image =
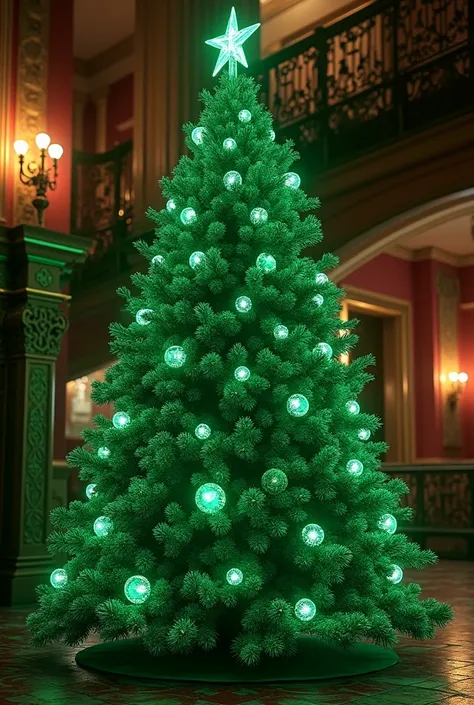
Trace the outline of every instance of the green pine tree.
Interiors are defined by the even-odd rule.
[[[151,654],[179,654],[226,645],[240,662],[254,666],[261,658],[295,654],[299,634],[311,634],[346,646],[365,638],[381,645],[394,645],[397,632],[426,639],[452,618],[449,606],[430,599],[420,600],[420,586],[402,582],[404,568],[421,568],[437,560],[432,551],[423,551],[394,529],[411,514],[399,501],[409,490],[401,479],[388,480],[379,465],[386,445],[369,441],[380,420],[361,411],[356,399],[370,377],[364,369],[374,360],[361,357],[348,366],[338,359],[355,345],[354,322],[339,319],[342,292],[324,273],[338,263],[331,254],[316,262],[301,253],[322,240],[320,223],[312,213],[319,203],[302,192],[298,175],[289,170],[297,157],[291,145],[275,143],[271,114],[257,99],[258,88],[250,77],[223,77],[213,95],[206,92],[200,126],[186,125],[186,143],[194,158],[183,156],[172,177],[161,180],[167,208],[149,213],[157,225],[154,244],[136,243],[149,265],[148,272],[131,276],[138,294],[121,288],[131,320],[129,325],[112,324],[112,352],[118,359],[102,383],[94,383],[93,399],[97,404],[113,404],[116,412],[112,422],[100,414],[83,436],[85,445],[71,453],[69,460],[88,484],[87,499],[52,511],[51,553],[72,556],[39,590],[40,609],[28,619],[36,646],[58,639],[77,645],[96,629],[104,641],[137,634]]]

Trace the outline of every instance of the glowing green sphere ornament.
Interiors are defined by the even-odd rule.
[[[325,534],[321,526],[314,524],[308,524],[303,528],[302,533],[303,542],[307,545],[311,547],[318,546],[323,542]]]
[[[234,373],[234,377],[239,381],[245,381],[249,379],[250,375],[251,374],[249,369],[245,366],[240,366],[238,367],[237,367]]]
[[[229,75],[234,78],[237,74],[237,62],[241,63],[244,67],[248,67],[244,51],[242,47],[245,42],[258,28],[260,24],[254,24],[243,29],[239,30],[236,13],[232,7],[225,34],[206,41],[207,44],[220,50],[219,56],[214,69],[213,76],[216,76],[226,63],[229,63]]]
[[[246,296],[241,296],[236,299],[235,306],[238,312],[245,313],[250,311],[252,307],[252,302],[250,298]]]
[[[164,257],[160,255],[157,255],[153,257],[151,261],[152,265],[156,265],[154,266],[161,265],[164,261]]]
[[[136,575],[127,579],[124,586],[124,593],[127,599],[133,604],[143,604],[148,598],[151,591],[151,587],[150,583],[146,577],[138,575]]]
[[[288,479],[286,474],[278,469],[274,468],[266,471],[263,475],[261,481],[262,487],[268,494],[278,494],[286,489],[288,485]]]
[[[278,340],[287,338],[289,334],[289,331],[287,327],[281,324],[279,324],[274,327],[274,332],[273,330],[274,337]]]
[[[55,588],[63,588],[67,583],[68,579],[67,572],[63,569],[55,569],[50,576],[50,581],[51,585]]]
[[[266,273],[272,272],[276,270],[276,261],[274,257],[270,254],[266,253],[261,253],[256,260],[256,264],[258,268]]]
[[[211,434],[211,429],[207,424],[201,423],[195,428],[195,434],[198,439],[203,440],[207,439]]]
[[[362,462],[356,459],[350,459],[346,465],[346,467],[347,471],[352,475],[356,476],[360,476],[362,473],[364,469]]]
[[[214,483],[208,483],[201,486],[196,492],[195,499],[196,504],[199,510],[207,514],[213,514],[218,512],[225,506],[226,500],[226,496],[224,490],[218,485]]]
[[[312,300],[318,308],[319,307],[324,303],[324,297],[320,294],[318,294],[314,296]]]
[[[236,188],[242,184],[242,177],[240,173],[236,171],[231,170],[226,173],[223,178],[223,182],[226,189],[230,191]]]
[[[393,563],[390,567],[390,571],[388,575],[387,574],[387,579],[393,584],[397,584],[401,582],[403,578],[403,571],[401,567]]]
[[[227,572],[226,577],[227,582],[231,585],[234,586],[241,584],[243,580],[243,574],[241,570],[236,568],[232,568]]]
[[[205,258],[205,253],[200,251],[195,251],[197,252],[193,252],[189,258],[189,264],[192,269],[196,269],[198,266],[202,264]]]
[[[142,309],[137,312],[136,316],[136,320],[137,324],[144,326],[145,325],[149,325],[151,322],[150,315],[153,314],[153,310],[148,308],[144,309]]]
[[[271,141],[275,141],[276,135],[275,131],[272,128],[269,133],[270,139]]]
[[[92,484],[88,484],[85,490],[86,495],[88,499],[90,499],[97,494],[96,487],[98,486],[94,483],[90,483]]]
[[[100,447],[97,452],[99,458],[103,459],[107,459],[111,454],[111,452],[109,448],[105,447]]]
[[[397,522],[396,518],[392,515],[387,513],[381,516],[378,522],[378,527],[383,530],[390,534],[394,534],[397,529]]]
[[[317,612],[315,603],[309,599],[301,599],[296,603],[294,611],[297,618],[305,622],[309,621],[313,619]]]
[[[129,415],[124,412],[118,412],[114,414],[112,420],[113,426],[117,429],[123,429],[130,425],[131,420]]]
[[[237,145],[236,141],[232,138],[228,137],[223,142],[223,148],[228,151],[232,151],[236,149]]]
[[[239,112],[238,117],[241,122],[247,123],[251,121],[251,116],[252,118],[250,111],[246,109],[244,109]]]
[[[293,416],[299,417],[304,415],[308,412],[309,408],[309,402],[307,398],[303,395],[299,394],[295,394],[290,396],[287,402],[287,411]]]
[[[199,146],[203,143],[205,134],[206,131],[204,127],[197,127],[193,129],[191,136],[192,140],[195,144]]]
[[[297,173],[293,172],[289,172],[284,175],[284,185],[290,188],[295,189],[299,188],[301,183],[301,179]]]
[[[196,221],[197,217],[195,210],[191,207],[187,207],[181,211],[180,218],[181,222],[185,225],[189,225]]]
[[[178,368],[184,365],[186,358],[186,354],[183,348],[179,346],[171,346],[165,351],[164,358],[165,363],[170,367],[174,368]]]
[[[315,280],[317,285],[323,285],[328,282],[328,278],[326,274],[325,273],[317,272]]]
[[[266,223],[268,219],[268,214],[265,208],[257,207],[251,210],[250,216],[251,224],[258,225]]]
[[[370,439],[371,433],[369,429],[360,429],[358,432],[358,438],[363,441],[366,441]]]
[[[356,415],[360,413],[360,406],[357,401],[353,400],[349,400],[345,405],[347,410],[349,414],[354,415]]]
[[[170,213],[176,210],[177,206],[174,199],[169,199],[166,204],[166,208]]]
[[[332,348],[329,344],[325,343],[320,343],[314,348],[313,353],[321,357],[325,357],[329,360],[332,356],[333,352]]]
[[[113,523],[111,519],[105,516],[99,516],[95,521],[93,527],[95,534],[99,537],[103,537],[108,535],[112,531],[113,527]]]

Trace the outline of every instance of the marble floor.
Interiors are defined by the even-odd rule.
[[[455,619],[446,629],[439,631],[435,640],[428,642],[414,642],[403,639],[397,648],[400,658],[399,664],[376,675],[312,684],[247,687],[160,684],[119,682],[81,670],[75,665],[74,656],[78,649],[56,645],[38,650],[29,647],[25,626],[26,610],[0,610],[0,705],[15,703],[23,705],[103,705],[107,704],[130,705],[336,705],[349,703],[353,705],[474,705],[474,563],[456,562],[442,562],[419,573],[413,571],[407,577],[423,584],[424,596],[434,596],[453,605]]]

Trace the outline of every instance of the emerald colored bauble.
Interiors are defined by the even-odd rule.
[[[226,500],[226,496],[224,490],[218,485],[214,483],[206,483],[198,488],[195,497],[196,504],[199,510],[207,514],[214,514],[220,511],[225,506]]]
[[[150,583],[146,577],[138,575],[136,575],[127,579],[124,586],[124,593],[127,599],[133,604],[140,604],[145,602],[148,598],[151,591],[151,587]]]
[[[306,622],[312,620],[316,614],[316,605],[312,600],[308,599],[301,599],[296,603],[295,608],[295,613],[296,617],[302,621]]]
[[[55,588],[63,588],[67,583],[68,579],[67,572],[63,569],[56,569],[51,573],[50,577],[50,581],[51,585]]]
[[[94,531],[97,536],[102,537],[106,536],[112,531],[113,527],[113,523],[111,519],[105,516],[99,516],[95,521],[93,527]]]
[[[278,469],[274,468],[266,471],[263,475],[261,481],[262,487],[268,494],[277,494],[285,490],[288,485],[288,479],[286,474]]]

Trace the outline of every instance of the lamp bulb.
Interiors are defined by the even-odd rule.
[[[58,144],[54,143],[56,144],[51,144],[48,149],[48,153],[51,158],[57,160],[59,160],[62,156],[64,151],[62,146]]]
[[[47,149],[51,142],[51,140],[50,136],[46,133],[38,133],[36,136],[35,140],[36,144],[39,149]]]
[[[15,153],[19,156],[23,156],[27,153],[28,149],[28,143],[24,140],[16,140],[13,145],[13,146]]]

